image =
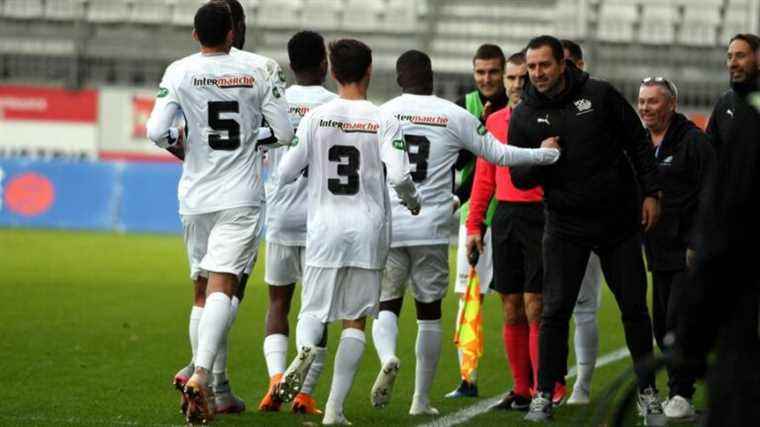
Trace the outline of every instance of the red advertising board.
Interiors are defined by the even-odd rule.
[[[149,95],[134,95],[132,98],[133,122],[132,137],[141,139],[146,138],[146,124],[154,105],[154,97]]]
[[[98,90],[87,90],[71,91],[60,88],[0,85],[0,119],[10,121],[14,120],[33,121],[47,121],[96,124],[98,118]]]

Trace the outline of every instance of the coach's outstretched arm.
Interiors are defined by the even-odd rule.
[[[410,211],[414,216],[419,213],[421,203],[421,199],[412,180],[407,152],[405,149],[405,142],[399,122],[395,118],[389,117],[385,117],[380,132],[380,149],[381,159],[386,166],[388,183],[394,190],[403,203]]]
[[[468,150],[480,157],[484,157],[488,161],[503,166],[546,165],[555,163],[560,157],[559,146],[554,142],[545,142],[537,149],[515,147],[510,145],[502,144],[475,118],[468,114],[460,130],[460,138]]]

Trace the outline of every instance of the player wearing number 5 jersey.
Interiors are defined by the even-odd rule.
[[[228,54],[234,37],[230,8],[224,2],[210,2],[199,8],[194,21],[194,38],[201,43],[201,52],[172,63],[165,72],[154,109],[147,124],[148,137],[158,145],[165,148],[176,145],[181,131],[172,125],[176,114],[180,112],[186,117],[187,131],[183,169],[178,190],[180,208],[192,279],[198,282],[202,276],[207,278],[207,296],[198,327],[198,346],[195,358],[195,372],[185,385],[183,396],[188,404],[186,415],[189,421],[199,419],[208,421],[213,418],[214,406],[208,389],[209,373],[221,342],[225,340],[231,316],[231,296],[235,294],[239,276],[256,249],[253,244],[263,222],[262,204],[264,195],[261,173],[261,159],[255,148],[259,125],[263,116],[271,126],[278,141],[289,143],[294,135],[287,116],[287,106],[268,81],[264,70],[243,58]]]
[[[277,393],[285,400],[291,399],[299,389],[306,371],[314,358],[314,349],[321,340],[325,323],[342,319],[344,327],[336,354],[333,379],[323,421],[327,425],[348,423],[343,414],[343,403],[348,393],[363,353],[365,340],[364,330],[366,317],[377,313],[382,271],[390,245],[391,217],[387,184],[391,185],[409,210],[419,212],[419,197],[411,178],[403,137],[398,121],[381,113],[380,109],[365,99],[371,73],[371,49],[357,40],[342,39],[331,43],[329,47],[331,74],[338,83],[340,98],[313,109],[301,120],[297,133],[297,144],[286,153],[278,170],[281,183],[293,182],[308,166],[308,216],[302,298],[296,335],[299,353],[284,375]]]
[[[460,150],[467,150],[475,155],[501,165],[552,164],[560,157],[557,144],[546,144],[544,148],[532,150],[520,149],[498,143],[479,121],[463,108],[433,95],[433,74],[430,58],[424,53],[412,49],[401,56],[396,63],[397,81],[404,93],[380,107],[382,112],[400,120],[412,169],[412,177],[422,196],[423,204],[419,217],[413,218],[403,207],[400,199],[392,195],[393,234],[390,253],[384,271],[379,318],[373,323],[373,338],[382,366],[372,391],[371,400],[375,406],[382,406],[388,402],[399,363],[396,354],[396,340],[398,333],[398,319],[407,282],[411,281],[412,290],[416,303],[418,323],[418,333],[416,346],[417,366],[414,397],[410,411],[411,415],[436,415],[438,410],[431,407],[428,396],[440,354],[441,342],[441,301],[449,284],[448,269],[449,220],[452,212],[452,169]]]

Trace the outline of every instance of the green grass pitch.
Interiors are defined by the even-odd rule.
[[[179,236],[14,230],[2,229],[0,237],[0,357],[3,375],[0,381],[0,425],[78,425],[151,426],[182,425],[177,394],[169,384],[174,372],[188,361],[190,352],[187,335],[188,316],[192,298],[183,243]],[[306,422],[319,422],[321,418],[291,415],[287,409],[280,413],[259,413],[255,410],[268,382],[262,351],[264,314],[267,306],[266,288],[263,282],[263,263],[260,257],[231,335],[229,374],[234,391],[247,401],[248,411],[238,416],[222,416],[215,425],[299,426]],[[391,403],[381,411],[371,408],[368,392],[380,366],[369,334],[362,363],[344,411],[356,426],[410,426],[435,421],[434,417],[412,418],[407,415],[413,387],[416,327],[412,301],[408,297],[401,318],[398,351],[403,363]],[[490,397],[509,390],[511,383],[501,339],[501,302],[495,294],[486,298],[484,310],[485,351],[479,370],[480,397]],[[476,403],[475,399],[449,401],[441,397],[456,386],[458,379],[455,350],[451,342],[456,311],[455,295],[451,291],[445,300],[443,351],[431,398],[434,405],[446,416]],[[600,315],[601,355],[625,346],[617,307],[607,290]],[[591,399],[600,400],[607,385],[631,364],[628,357],[596,370]],[[321,408],[327,397],[339,329],[331,327],[328,362],[315,396]],[[522,412],[480,414],[464,425],[522,425]],[[556,411],[554,426],[587,425],[586,411],[565,406]],[[664,375],[659,376],[661,397],[667,393]],[[294,323],[299,299],[295,299],[291,318]],[[629,416],[630,425],[640,424],[638,417]],[[293,337],[289,353],[294,354]]]

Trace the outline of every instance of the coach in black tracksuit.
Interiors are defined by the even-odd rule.
[[[514,110],[509,130],[510,145],[535,148],[546,138],[557,137],[563,154],[557,164],[546,167],[511,167],[512,179],[518,188],[544,187],[547,219],[543,243],[544,280],[543,287],[544,303],[540,336],[539,397],[551,396],[554,385],[563,375],[567,357],[569,323],[591,250],[599,255],[603,272],[620,308],[627,344],[637,367],[653,355],[652,330],[646,303],[647,284],[641,249],[641,224],[648,228],[658,221],[660,189],[652,146],[636,113],[619,92],[606,82],[593,79],[569,62],[563,63],[562,45],[553,37],[543,36],[533,39],[527,47],[530,82],[526,88],[524,101]],[[654,388],[654,375],[642,374],[637,378],[642,400],[648,412],[662,413]],[[532,404],[528,419],[538,421],[551,417],[551,403],[547,408],[539,408]]]
[[[696,228],[698,207],[708,178],[715,166],[715,152],[706,134],[685,116],[676,112],[677,100],[677,90],[674,84],[663,78],[644,78],[639,91],[638,109],[656,153],[658,173],[663,189],[662,214],[659,222],[644,236],[647,264],[653,278],[653,305],[652,309],[654,336],[662,352],[671,350],[672,342],[666,343],[666,334],[676,330],[679,311],[696,287],[692,268],[696,245]],[[695,374],[691,370],[678,364],[668,367],[669,400],[665,403],[665,413],[668,417],[677,418],[692,416],[694,412],[690,401],[694,393]]]
[[[760,371],[757,364],[760,359],[760,282],[757,247],[760,236],[760,70],[760,39],[755,35],[741,34],[734,37],[729,44],[726,63],[731,79],[731,89],[720,98],[713,109],[707,131],[711,138],[717,154],[717,166],[707,188],[706,201],[700,208],[697,238],[696,291],[702,295],[688,306],[688,314],[679,326],[677,339],[684,357],[697,359],[697,363],[702,364],[709,348],[716,344],[716,360],[708,376],[709,405],[706,426],[755,426],[760,416]]]

